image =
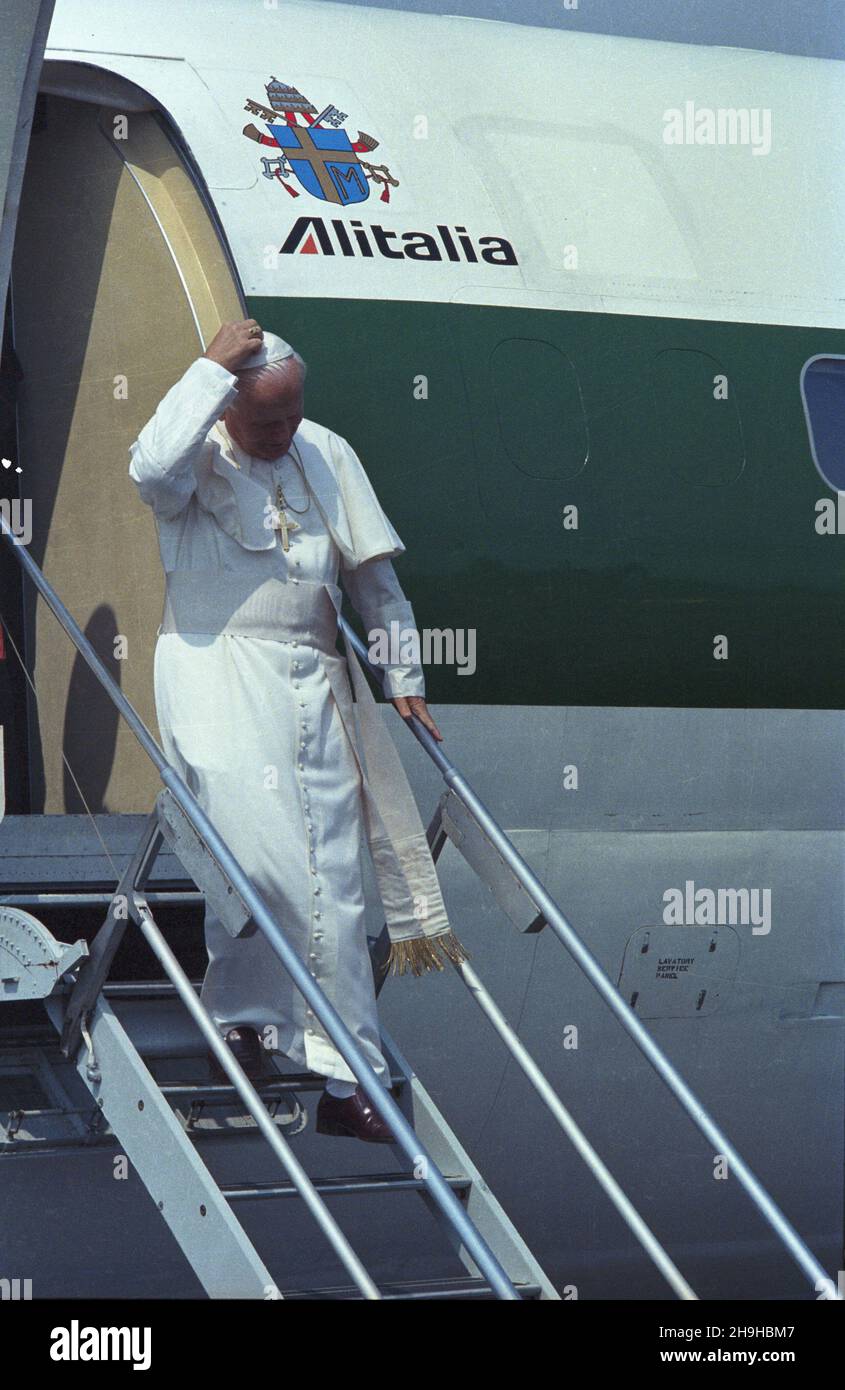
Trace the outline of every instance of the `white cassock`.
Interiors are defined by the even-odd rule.
[[[366,939],[362,873],[362,777],[342,711],[335,661],[306,639],[283,641],[231,632],[159,629],[154,662],[155,700],[164,750],[258,890],[298,954],[334,1005],[385,1085],[389,1078],[381,1050],[372,972]],[[189,577],[211,592],[229,585],[243,593],[270,579],[292,585],[291,598],[311,594],[308,585],[343,585],[367,628],[414,627],[413,614],[389,560],[405,548],[378,504],[358,457],[343,438],[305,418],[293,439],[316,493],[310,495],[291,453],[269,463],[245,454],[229,437],[219,417],[237,399],[236,376],[207,358],[198,358],[170,391],[131,449],[130,475],[155,513],[164,572],[205,571]],[[222,1031],[240,1024],[277,1030],[277,1048],[305,1069],[351,1083],[355,1078],[260,931],[233,939],[206,907],[205,930],[209,962],[201,997]],[[425,694],[422,668],[408,663],[384,666],[390,696]],[[267,508],[279,481],[297,524],[285,553],[279,533],[267,526]],[[345,479],[344,506],[330,480]]]

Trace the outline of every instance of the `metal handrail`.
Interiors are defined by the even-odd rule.
[[[438,768],[446,784],[476,820],[545,920],[686,1112],[717,1153],[724,1154],[751,1201],[805,1275],[832,1300],[843,1301],[843,1295],[721,1129],[643,1025],[497,821],[422,722],[413,713],[402,718]],[[351,642],[366,668],[383,687],[385,676],[371,660],[367,648],[343,618],[339,619],[346,640]],[[494,1024],[518,1061],[522,1043],[500,1014]],[[522,1067],[560,1124],[563,1118],[555,1094],[538,1085],[528,1065]],[[604,1175],[596,1164],[598,1156],[581,1148],[582,1157],[609,1194]],[[458,969],[474,994],[473,975]],[[493,1010],[487,1013],[493,1023]],[[511,1046],[506,1033],[517,1046]]]
[[[171,765],[135,709],[108,672],[92,646],[26,548],[15,536],[0,509],[0,533],[8,538],[25,571],[156,767],[162,780],[249,909],[253,919],[366,1092],[369,1101],[391,1129],[396,1143],[413,1168],[421,1169],[421,1181],[494,1293],[502,1300],[519,1301],[520,1297],[503,1267],[471,1220],[391,1095],[382,1084],[348,1027],[301,961],[251,881],[178,773]],[[143,930],[197,1022],[203,1014],[213,1036],[202,1027],[220,1061],[260,1125],[252,1106],[257,1095],[199,1000],[190,1003],[181,970],[154,929],[146,914]],[[314,1200],[307,1199],[325,1234],[366,1298],[380,1297],[316,1190],[311,1188]],[[299,1189],[305,1197],[310,1183],[305,1174]]]
[[[465,961],[453,964],[472,998],[502,1040],[505,1046],[561,1129],[566,1135],[649,1258],[679,1298],[684,1301],[697,1301],[697,1295],[648,1225],[561,1100],[538,1064],[508,1022],[472,967]]]

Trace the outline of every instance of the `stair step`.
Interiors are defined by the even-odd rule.
[[[204,1099],[231,1102],[231,1097],[236,1094],[234,1085],[210,1080],[208,1082],[192,1081],[159,1081],[158,1086],[162,1094],[171,1099]],[[282,1073],[253,1080],[254,1087],[262,1096],[282,1094],[289,1092],[310,1092],[323,1091],[327,1077],[318,1074],[307,1073]],[[391,1076],[391,1089],[400,1087],[407,1081],[401,1072]],[[165,1058],[156,1058],[156,1063],[169,1060]]]
[[[387,1191],[419,1191],[425,1184],[411,1172],[399,1172],[365,1175],[342,1175],[312,1180],[315,1189],[322,1195],[356,1195]],[[220,1184],[220,1190],[229,1201],[272,1199],[286,1197],[296,1197],[300,1195],[295,1185],[288,1181],[242,1184]],[[449,1175],[444,1174],[444,1179],[454,1191],[470,1191],[472,1180],[465,1174]]]
[[[222,1185],[195,1149],[196,1139],[260,1134],[232,1084],[215,1078],[202,1031],[166,983],[146,981],[107,991],[90,1016],[90,1043],[105,1082],[103,1096],[82,1051],[75,1059],[75,1071],[95,1100],[103,1100],[103,1113],[122,1151],[126,1153],[210,1297],[263,1297],[274,1278],[238,1217],[236,1203],[301,1196],[290,1177],[265,1181],[265,1165],[244,1148],[236,1173],[249,1165],[255,1175]],[[500,1269],[506,1270],[520,1299],[556,1298],[554,1291],[417,1076],[384,1029],[382,1043],[393,1092],[399,1092],[415,1133],[438,1169],[455,1211],[434,1200],[429,1184],[416,1174],[414,1152],[391,1161],[412,1164],[398,1171],[333,1174],[313,1181],[314,1194],[324,1201],[336,1196],[364,1197],[405,1190],[420,1196],[446,1234],[457,1262],[473,1274],[408,1281],[387,1280],[378,1293],[390,1301],[494,1300],[501,1296],[491,1270],[492,1285],[472,1256],[467,1230],[483,1231]],[[325,1076],[307,1071],[276,1071],[277,1057],[267,1057],[267,1070],[255,1087],[263,1105],[297,1112],[281,1116],[292,1137],[306,1128],[301,1095],[324,1090]],[[282,1297],[337,1300],[360,1299],[361,1289],[354,1284],[291,1290]],[[57,995],[44,1001],[49,1019],[61,1034],[68,1000]],[[283,1137],[273,1128],[270,1148],[284,1168]],[[182,975],[182,988],[197,987]],[[339,1278],[355,1279],[354,1267]]]
[[[106,981],[101,992],[111,1000],[129,999],[134,1000],[142,1000],[164,998],[175,999],[179,997],[175,985],[167,980],[146,980],[142,981]],[[189,980],[192,987],[199,995],[202,985],[202,978]]]
[[[459,1299],[493,1300],[496,1296],[485,1280],[467,1276],[427,1281],[378,1283],[379,1290],[384,1301],[422,1301],[454,1298]],[[284,1300],[327,1299],[361,1299],[361,1294],[353,1285],[339,1287],[281,1291]],[[514,1282],[514,1287],[523,1300],[539,1299],[542,1292],[538,1284]]]
[[[55,1137],[19,1138],[12,1142],[5,1141],[0,1133],[0,1161],[19,1162],[46,1155],[55,1156],[88,1156],[98,1154],[107,1149],[119,1149],[120,1138],[107,1127],[102,1132],[89,1134],[84,1137]],[[211,1117],[204,1115],[196,1117],[191,1125],[185,1124],[185,1116],[177,1115],[194,1146],[213,1141],[217,1143],[256,1138],[257,1127],[247,1112],[242,1110],[239,1116],[218,1122],[212,1127],[204,1126],[203,1121]],[[296,1112],[271,1115],[278,1128],[289,1136],[300,1118]]]

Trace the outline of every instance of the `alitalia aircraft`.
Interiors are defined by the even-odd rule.
[[[423,632],[458,635],[427,648],[427,696],[449,754],[626,1000],[825,1269],[841,1267],[843,1198],[845,500],[839,425],[845,405],[845,76],[841,62],[309,0],[57,0],[4,6],[2,166],[6,189],[0,257],[9,286],[3,345],[0,490],[37,564],[153,733],[152,656],[163,596],[153,522],[128,479],[128,445],[221,322],[250,317],[292,342],[308,364],[306,413],[351,441],[406,549],[396,568]],[[559,1097],[701,1299],[816,1297],[816,1292],[551,930],[519,931],[450,839],[438,863],[450,915],[486,988]],[[0,718],[5,730],[5,819],[0,829],[0,893],[67,943],[94,938],[119,863],[132,852],[161,785],[155,769],[5,543],[0,547]],[[428,1094],[561,1298],[664,1298],[666,1282],[454,973],[385,982],[379,1014]],[[138,1173],[113,1182],[114,1144],[99,1141],[61,1066],[57,1035],[40,1002],[18,1003],[6,991],[0,1002],[0,1204],[6,1277],[32,1275],[34,1296],[190,1297],[202,1284]],[[384,1280],[449,1280],[454,1254],[415,1191],[385,1196],[365,1183],[344,1209],[347,1231]],[[289,1289],[343,1283],[297,1202],[241,1202],[242,1226]],[[201,910],[172,884],[156,913],[190,975],[203,974]],[[385,715],[427,821],[444,787],[436,768],[388,707]],[[131,928],[110,978],[131,989],[161,973]],[[337,1174],[339,1157],[306,1126],[290,1143],[312,1173]],[[208,1145],[231,1183],[245,1178],[239,1144]],[[358,1146],[341,1171],[372,1176],[382,1158]]]

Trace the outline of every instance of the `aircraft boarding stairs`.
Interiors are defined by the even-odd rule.
[[[312,1202],[414,1191],[423,1196],[467,1270],[467,1276],[379,1283],[381,1298],[490,1297],[493,1291],[472,1260],[460,1234],[428,1193],[420,1173],[424,1160],[437,1168],[474,1229],[480,1231],[520,1298],[554,1298],[558,1296],[392,1038],[381,1037],[397,1105],[414,1134],[415,1163],[407,1162],[399,1149],[381,1145],[368,1153],[397,1155],[386,1171],[341,1173],[309,1183],[287,1142],[305,1129],[312,1095],[315,1102],[325,1078],[288,1070],[250,1084],[224,1046],[229,1085],[211,1079],[206,1056],[212,1042],[199,1010],[198,981],[188,979],[153,918],[158,906],[201,905],[204,896],[183,885],[175,853],[230,921],[248,922],[250,915],[166,790],[143,827],[136,851],[129,855],[117,891],[102,892],[103,857],[88,856],[86,876],[72,884],[48,882],[47,873],[61,873],[63,861],[34,857],[25,843],[27,817],[12,818],[6,863],[31,865],[29,882],[19,877],[0,907],[0,975],[6,1001],[42,1000],[61,1041],[61,1056],[36,1029],[23,1040],[0,1023],[0,1050],[43,1079],[56,1112],[51,1123],[37,1104],[0,1114],[0,1153],[19,1161],[48,1152],[109,1148],[125,1154],[159,1209],[203,1287],[211,1297],[344,1297],[367,1290],[362,1270],[349,1258],[352,1287],[281,1288],[235,1217],[240,1204],[300,1198],[310,1188]],[[260,1134],[282,1168],[274,1181],[219,1181],[202,1157],[216,1141],[243,1152],[242,1174],[251,1171]],[[164,980],[110,981],[109,969],[124,933],[140,927],[163,968]],[[37,918],[38,904],[72,919],[74,907],[92,906],[101,900],[107,917],[93,942],[60,943]],[[104,833],[111,830],[118,817],[99,817]],[[225,1167],[238,1166],[230,1153]]]
[[[164,785],[148,817],[97,818],[142,824],[137,842],[109,862],[117,869],[105,893],[96,875],[56,890],[34,878],[0,894],[0,1003],[41,1000],[61,1042],[52,1077],[44,1076],[46,1051],[40,1052],[43,1085],[53,1099],[52,1112],[20,1104],[3,1120],[0,1092],[0,1156],[16,1158],[57,1147],[48,1124],[51,1112],[73,1122],[76,1147],[116,1143],[135,1169],[209,1297],[299,1297],[560,1299],[554,1288],[408,1062],[383,1030],[381,1043],[391,1071],[391,1092],[381,1086],[342,1020],[297,955],[254,887],[24,547],[14,546],[20,562],[153,761]],[[338,1174],[312,1181],[293,1151],[305,1120],[303,1100],[324,1084],[317,1075],[288,1073],[252,1084],[227,1048],[154,916],[154,906],[207,901],[231,935],[260,929],[393,1132],[396,1165],[393,1172]],[[449,838],[520,931],[553,930],[710,1143],[727,1156],[736,1177],[812,1284],[824,1279],[833,1299],[840,1296],[800,1238],[636,1017],[496,822],[423,725],[413,717],[406,722],[442,772],[447,786],[428,831],[435,859]],[[416,1191],[442,1230],[465,1274],[424,1281],[374,1280],[325,1201],[389,1195],[400,1191]],[[304,1202],[351,1283],[280,1287],[236,1216],[239,1204],[291,1200]],[[696,1295],[615,1180],[467,962],[454,966],[478,1006],[677,1296],[693,1300]],[[237,1147],[262,1138],[278,1168],[272,1180],[219,1182],[199,1152],[213,1138]],[[29,909],[40,904],[69,911],[87,902],[108,907],[94,941],[60,942]],[[162,973],[157,981],[112,982],[111,970],[124,937],[140,932]],[[228,1086],[210,1080],[206,1053],[212,1050],[229,1079]],[[10,833],[24,835],[26,823],[79,818],[19,818]],[[0,1051],[21,1045],[9,1036],[0,1011]],[[344,636],[367,662],[366,650],[344,622]],[[373,947],[377,967],[385,933]],[[183,885],[186,872],[198,892]]]

